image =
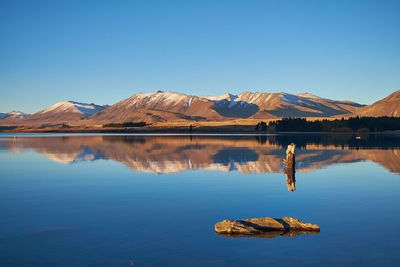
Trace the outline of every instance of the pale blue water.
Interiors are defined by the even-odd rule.
[[[363,136],[360,141],[351,136],[191,136],[21,136],[17,137],[2,135],[0,139],[0,266],[130,266],[130,260],[137,266],[386,266],[400,265],[400,192],[400,138],[395,136]],[[293,237],[278,236],[270,239],[245,237],[233,238],[215,235],[214,224],[221,220],[262,217],[277,217],[289,216],[320,225],[320,234],[304,234]],[[296,192],[288,191],[281,161],[284,157],[286,145],[292,142],[298,144],[297,153]]]

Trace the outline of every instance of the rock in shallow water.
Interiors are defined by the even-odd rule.
[[[220,234],[241,235],[252,235],[263,234],[269,232],[274,232],[279,231],[286,232],[290,231],[315,232],[321,231],[319,225],[308,223],[304,223],[294,218],[290,217],[285,217],[281,219],[278,219],[267,217],[264,218],[258,218],[238,220],[226,220],[219,222],[215,225],[215,229],[216,233]]]

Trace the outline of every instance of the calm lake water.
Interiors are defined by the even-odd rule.
[[[342,135],[212,136],[74,135],[0,135],[0,266],[128,266],[208,266],[400,266],[400,136],[388,135],[367,135],[357,139],[351,135]],[[273,238],[260,238],[248,237],[232,238],[214,234],[214,224],[222,220],[264,217],[280,218],[288,216],[320,225],[322,231],[317,234],[303,234],[291,237],[279,235]],[[296,170],[295,181],[287,180],[282,162],[287,144],[296,143]]]

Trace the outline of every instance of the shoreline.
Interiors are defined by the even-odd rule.
[[[302,132],[296,131],[274,132],[263,132],[227,129],[198,129],[191,131],[184,129],[161,128],[159,129],[22,129],[15,131],[15,129],[4,130],[0,130],[0,134],[78,134],[115,134],[122,135],[126,134],[128,135],[132,134],[145,135],[161,135],[165,134],[180,135],[294,135],[355,135],[359,136],[372,134],[375,135],[400,135],[400,131],[367,132],[327,132],[328,131],[320,132]]]
[[[75,124],[69,125],[65,123],[53,124],[44,124],[40,125],[34,124],[0,124],[0,133],[73,133],[124,134],[160,134],[164,133],[175,134],[217,134],[221,133],[230,134],[250,134],[254,135],[261,134],[354,134],[360,135],[367,134],[400,134],[400,117],[356,117],[340,120],[331,118],[322,120],[314,118],[285,118],[266,121],[257,121],[253,119],[240,119],[228,121],[215,121],[195,122],[191,123],[180,121],[161,122],[155,123],[135,122],[100,124]]]

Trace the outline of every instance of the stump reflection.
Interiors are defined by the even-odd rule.
[[[291,143],[293,144],[289,145],[286,151],[286,159],[284,159],[285,169],[284,173],[286,174],[286,181],[288,190],[292,192],[296,190],[295,185],[296,180],[295,179],[295,144]]]

